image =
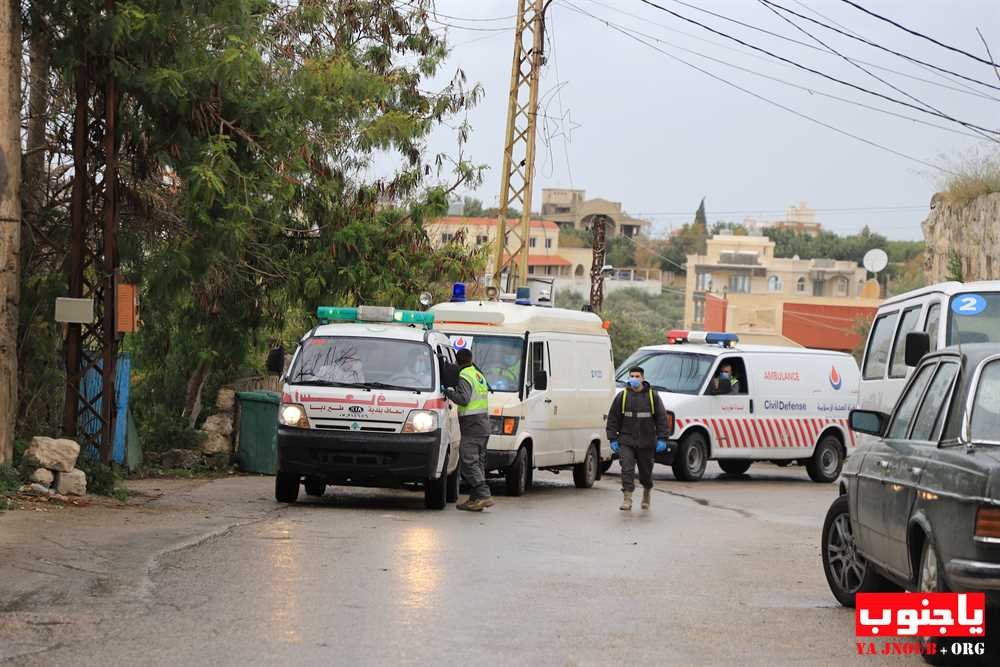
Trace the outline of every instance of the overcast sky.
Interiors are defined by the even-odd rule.
[[[786,206],[803,200],[818,210],[818,220],[835,232],[855,232],[866,224],[892,238],[920,239],[920,225],[942,175],[936,169],[876,148],[783,110],[684,65],[577,11],[572,6],[614,23],[655,46],[786,107],[919,160],[944,165],[983,142],[963,126],[861,93],[752,51],[637,0],[554,0],[547,15],[548,59],[540,86],[545,121],[539,128],[534,205],[539,210],[541,187],[585,188],[588,196],[620,201],[629,213],[655,221],[659,232],[688,221],[704,195],[710,221],[779,217]],[[673,0],[657,0],[658,4],[799,63],[918,106],[925,104],[962,121],[990,128],[1000,128],[1000,78],[988,66],[925,41],[866,15],[841,0],[773,0],[782,5],[822,21],[829,19],[876,43],[996,86],[991,88],[940,74],[793,17],[796,22],[843,54],[902,74],[864,66],[904,92],[898,92],[835,55],[772,37],[698,11]],[[483,101],[467,117],[474,130],[465,151],[470,160],[490,166],[484,185],[472,193],[488,206],[497,205],[516,0],[437,0],[438,18],[454,46],[451,59],[436,83],[444,83],[458,67],[486,89]],[[995,0],[856,0],[859,4],[941,41],[986,57],[975,28],[980,27],[1000,61],[1000,4]],[[812,39],[781,20],[757,0],[687,0],[690,4],[814,45]],[[945,127],[948,131],[826,98],[678,50],[679,46],[816,91],[847,98]],[[454,132],[444,127],[431,138],[430,150],[455,153]]]

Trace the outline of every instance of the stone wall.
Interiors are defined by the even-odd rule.
[[[949,203],[940,192],[932,200],[930,213],[922,225],[926,248],[926,268],[929,283],[946,281],[949,273],[948,266],[952,252],[957,255],[961,263],[964,282],[1000,279],[1000,193],[985,195],[965,204]]]

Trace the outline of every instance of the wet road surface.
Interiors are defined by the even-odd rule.
[[[162,551],[130,591],[118,589],[97,610],[86,638],[11,659],[12,664],[139,665],[486,664],[595,665],[629,662],[663,665],[918,665],[919,658],[856,657],[852,610],[841,609],[829,592],[820,566],[819,531],[837,486],[811,483],[801,468],[753,467],[748,477],[723,477],[713,463],[700,483],[676,483],[667,468],[658,465],[652,511],[620,512],[617,467],[591,490],[575,490],[570,474],[537,473],[535,487],[524,498],[506,498],[497,484],[496,507],[481,514],[424,510],[420,492],[328,488],[326,496],[285,508],[272,503],[270,478],[242,478],[213,482],[241,509],[232,526]],[[93,603],[103,592],[90,590],[84,597],[63,601],[69,606]],[[116,547],[126,560],[131,547]]]

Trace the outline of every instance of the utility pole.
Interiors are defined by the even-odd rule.
[[[599,313],[603,305],[603,283],[604,279],[603,268],[605,264],[606,250],[606,224],[611,221],[604,215],[595,215],[591,227],[593,242],[592,246],[593,254],[591,276],[590,306],[592,311]]]
[[[21,212],[20,205],[21,167],[20,114],[21,108],[21,39],[20,4],[9,0],[0,0],[0,421],[0,464],[12,462],[15,426],[18,409],[17,389],[18,367],[17,340],[19,316]]]
[[[501,291],[527,285],[527,274],[535,151],[536,127],[540,71],[543,64],[544,12],[551,0],[517,0],[518,4],[504,153],[492,281],[492,285]],[[507,257],[508,238],[507,213],[513,203],[521,206],[521,220],[515,235],[516,249]],[[508,274],[507,285],[501,285],[504,272]]]

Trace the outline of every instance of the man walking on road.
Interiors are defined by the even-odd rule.
[[[458,387],[445,389],[446,394],[458,407],[461,440],[459,449],[461,476],[471,488],[468,500],[457,505],[457,509],[477,512],[494,505],[485,476],[487,445],[491,430],[488,408],[488,385],[482,373],[474,366],[472,352],[468,349],[461,349],[455,355],[460,369]]]
[[[607,435],[613,451],[619,454],[621,472],[623,499],[620,509],[626,511],[632,510],[632,497],[635,487],[635,469],[638,464],[640,482],[644,489],[641,509],[649,510],[653,485],[652,472],[655,452],[665,452],[668,424],[667,413],[659,397],[644,379],[644,370],[640,367],[632,367],[629,372],[626,388],[616,396],[610,408],[607,423]]]

